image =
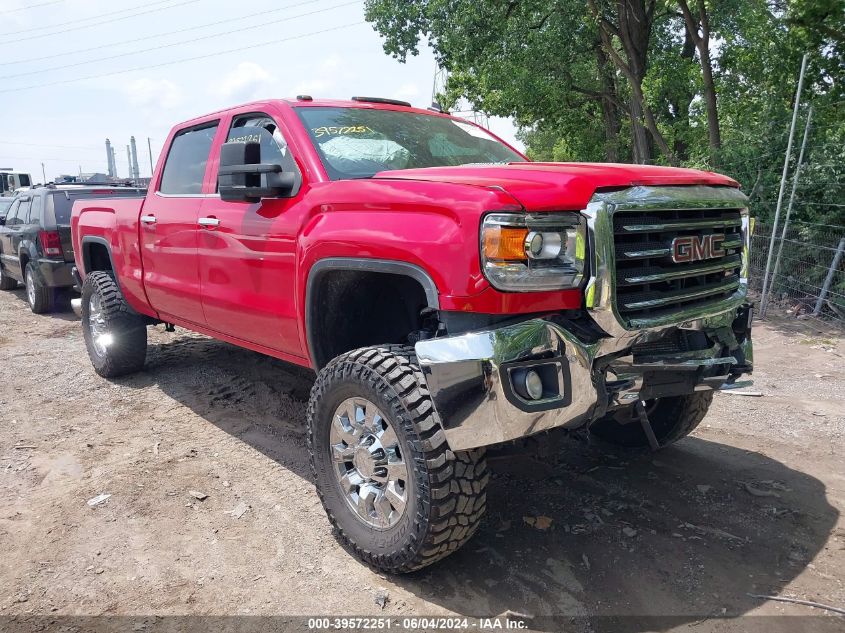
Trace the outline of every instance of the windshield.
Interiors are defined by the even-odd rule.
[[[481,128],[464,121],[445,117],[382,109],[335,107],[300,107],[297,111],[331,179],[368,178],[381,171],[402,169],[461,165],[471,163],[502,163],[524,161],[523,157],[507,147]]]
[[[0,217],[4,217],[6,216],[14,198],[9,197],[5,198],[0,198]]]

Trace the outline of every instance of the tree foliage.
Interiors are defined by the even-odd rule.
[[[462,98],[489,115],[514,117],[531,158],[550,160],[601,160],[681,164],[724,171],[741,181],[763,217],[772,212],[776,200],[801,57],[810,54],[800,117],[804,120],[808,103],[816,108],[797,218],[832,224],[845,224],[845,207],[826,206],[834,199],[841,205],[845,173],[845,95],[845,0],[517,0],[366,0],[366,17],[383,37],[385,50],[400,59],[417,54],[420,46],[431,46],[440,65],[450,73],[442,99],[447,108]]]

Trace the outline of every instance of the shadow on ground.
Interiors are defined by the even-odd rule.
[[[490,616],[510,610],[534,616],[532,628],[559,630],[565,623],[544,616],[589,617],[592,630],[654,630],[707,618],[742,615],[761,603],[747,594],[776,594],[802,571],[826,543],[838,517],[821,482],[760,453],[692,437],[656,455],[611,453],[580,436],[542,435],[536,449],[525,451],[490,451],[490,464],[494,475],[488,493],[488,517],[468,546],[443,562],[415,574],[389,579],[425,600],[465,616]],[[242,440],[301,477],[310,479],[304,441],[305,402],[314,376],[309,371],[211,339],[187,334],[169,343],[150,346],[146,373],[121,380],[122,385],[143,387],[153,383],[211,423]],[[547,517],[551,522],[547,529],[537,529],[536,517]],[[616,622],[595,616],[641,615]],[[670,620],[652,620],[650,616],[676,616]]]
[[[79,318],[73,313],[70,303],[71,298],[79,296],[63,290],[57,293],[57,295],[54,307],[51,311],[37,316],[44,316],[66,321],[79,321]],[[26,289],[21,285],[16,289],[7,292],[20,301],[27,310],[31,310],[26,296]]]

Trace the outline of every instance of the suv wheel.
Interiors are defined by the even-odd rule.
[[[18,284],[17,280],[14,279],[5,274],[3,270],[2,265],[0,265],[0,290],[12,290],[17,288]]]
[[[341,540],[365,562],[390,573],[405,573],[427,566],[457,550],[474,534],[486,509],[486,487],[489,479],[483,450],[453,453],[449,450],[412,348],[397,345],[358,349],[336,358],[318,374],[308,406],[308,441],[318,493],[329,518]]]
[[[662,448],[680,440],[690,434],[705,417],[713,398],[714,391],[708,390],[681,396],[661,398],[645,401],[644,406],[657,440]],[[590,426],[590,432],[602,440],[614,445],[631,448],[641,448],[648,447],[649,443],[640,423],[635,407],[631,405],[617,410],[598,420]]]
[[[126,302],[117,284],[110,273],[102,272],[92,272],[86,276],[83,286],[81,300],[83,333],[89,357],[97,373],[101,376],[111,378],[139,371],[143,368],[146,356],[147,340],[146,322]]]
[[[48,312],[52,309],[54,301],[53,290],[40,282],[34,262],[29,262],[26,267],[25,272],[25,283],[27,299],[33,313],[40,314]]]

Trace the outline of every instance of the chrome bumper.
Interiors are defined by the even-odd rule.
[[[604,338],[592,343],[584,342],[560,324],[544,319],[533,319],[504,327],[418,342],[414,347],[451,450],[465,450],[513,440],[557,427],[577,428],[603,416],[608,410],[652,397],[650,379],[659,374],[666,376],[684,375],[689,391],[718,388],[737,376],[730,373],[741,362],[738,357],[724,353],[725,347],[717,343],[705,350],[669,356],[646,356],[627,351],[606,353],[615,343],[614,339]],[[522,367],[547,366],[547,373],[557,384],[557,394],[538,401],[529,401],[519,396],[511,383],[513,371]],[[730,324],[735,316],[733,311],[714,319],[699,321],[696,325],[709,333]],[[747,372],[752,361],[751,342],[749,337],[739,344]]]
[[[585,287],[585,312],[602,332],[594,340],[582,340],[563,320],[536,318],[504,327],[417,342],[415,350],[451,449],[463,450],[509,441],[556,427],[577,428],[603,416],[611,409],[635,402],[672,393],[673,379],[678,393],[720,388],[753,368],[749,311],[746,301],[750,238],[747,208],[742,210],[743,247],[739,289],[720,304],[686,308],[659,318],[626,322],[617,312],[614,299],[615,269],[612,215],[619,209],[743,208],[747,198],[736,189],[711,187],[633,187],[627,190],[596,194],[582,214],[587,222],[590,250],[588,258],[591,275]],[[511,376],[516,369],[543,364],[546,378],[557,383],[557,393],[529,403],[515,392]],[[648,355],[649,344],[662,340],[673,329],[705,332],[712,346],[693,352]]]

